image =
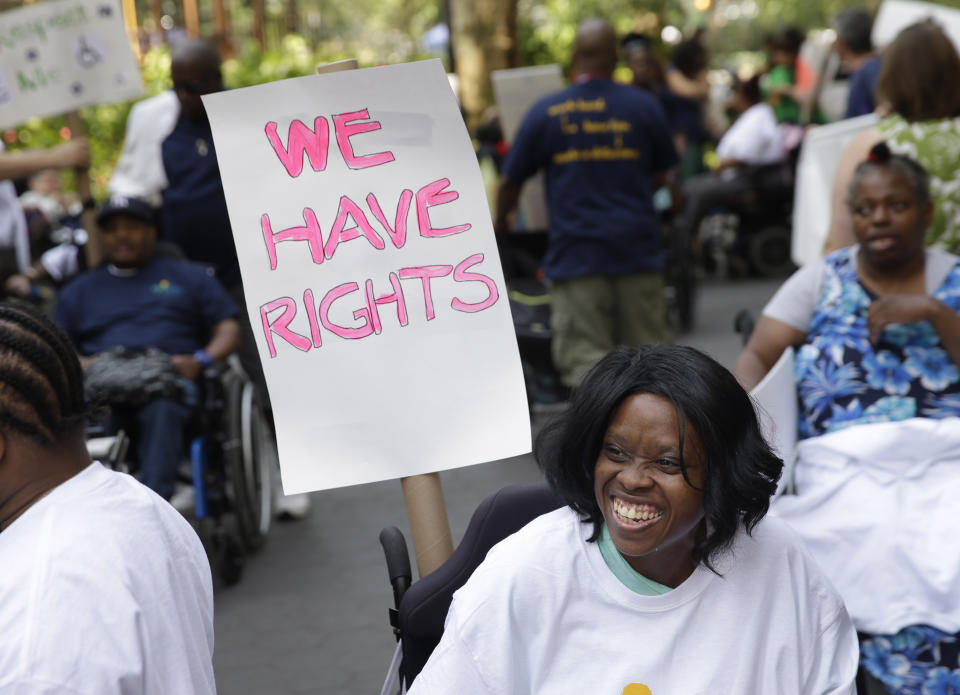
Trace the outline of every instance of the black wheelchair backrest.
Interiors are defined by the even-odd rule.
[[[399,622],[403,643],[403,658],[401,673],[408,686],[420,671],[442,636],[445,618],[455,591],[465,583],[493,545],[517,531],[538,516],[563,506],[562,502],[544,482],[528,485],[517,485],[505,487],[486,498],[474,512],[463,539],[449,559],[437,570],[414,583],[404,595],[399,608]]]

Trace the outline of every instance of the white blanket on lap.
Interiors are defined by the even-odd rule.
[[[858,630],[876,634],[892,634],[911,624],[926,624],[951,632],[960,631],[960,418],[935,419],[917,418],[898,422],[861,425],[800,442],[795,472],[797,494],[778,497],[772,505],[772,512],[792,525],[839,591]]]

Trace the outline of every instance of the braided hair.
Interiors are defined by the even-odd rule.
[[[43,445],[50,446],[63,434],[83,421],[85,411],[82,370],[74,348],[64,333],[51,322],[31,307],[21,302],[7,300],[0,303],[0,430],[12,430],[31,437]]]
[[[853,200],[866,173],[877,168],[883,168],[895,171],[904,177],[916,195],[917,204],[924,206],[932,202],[931,196],[929,175],[925,168],[913,159],[892,152],[886,142],[881,141],[871,148],[866,159],[857,166],[852,177],[848,191],[848,205],[852,205]]]

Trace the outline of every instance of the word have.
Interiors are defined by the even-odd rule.
[[[261,228],[269,259],[271,271],[277,269],[277,243],[285,241],[308,241],[313,262],[319,264],[331,259],[339,244],[363,236],[376,250],[383,250],[386,245],[384,239],[373,227],[363,209],[348,196],[342,195],[339,201],[336,217],[325,242],[315,211],[310,208],[303,208],[304,225],[294,226],[274,233],[269,214],[264,213],[261,217]],[[421,236],[429,238],[440,237],[464,232],[472,228],[469,223],[438,229],[433,227],[430,218],[430,208],[457,200],[460,195],[454,190],[447,190],[450,185],[449,179],[443,178],[427,184],[414,193],[407,188],[400,193],[392,226],[384,213],[376,196],[372,192],[366,196],[367,206],[371,214],[383,228],[396,249],[403,248],[407,238],[407,220],[412,201],[415,207],[418,230]]]
[[[496,284],[489,276],[469,270],[485,260],[481,252],[468,257],[455,266],[447,265],[433,265],[406,267],[389,274],[390,291],[379,295],[375,293],[372,280],[368,279],[363,283],[361,306],[353,311],[352,316],[360,325],[346,326],[335,322],[330,316],[335,302],[354,293],[362,293],[358,282],[347,282],[330,289],[317,304],[310,288],[303,292],[303,304],[311,333],[307,336],[293,331],[289,326],[297,314],[297,303],[292,297],[282,297],[261,305],[260,312],[263,331],[271,358],[278,356],[273,335],[303,352],[322,347],[321,327],[342,338],[354,340],[381,333],[383,328],[379,307],[394,303],[399,325],[403,328],[409,324],[407,301],[401,280],[413,279],[420,281],[424,302],[424,308],[427,322],[436,318],[431,281],[452,275],[453,281],[458,283],[477,282],[484,284],[489,295],[480,302],[467,302],[455,296],[450,303],[453,309],[460,312],[473,313],[485,310],[497,302],[499,294]]]
[[[324,116],[317,116],[312,129],[300,120],[293,120],[288,127],[287,147],[285,147],[277,133],[278,123],[270,121],[265,125],[265,133],[275,153],[289,175],[295,179],[302,173],[305,154],[315,172],[325,171],[327,165],[330,135],[329,121]],[[367,108],[332,116],[338,148],[347,166],[352,169],[362,169],[392,162],[395,158],[391,152],[382,152],[366,155],[357,155],[350,140],[353,136],[378,130],[382,127],[380,121],[371,121]]]

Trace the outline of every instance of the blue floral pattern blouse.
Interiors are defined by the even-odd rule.
[[[797,352],[795,370],[799,401],[799,437],[805,438],[835,431],[851,425],[902,420],[917,417],[941,418],[960,415],[960,371],[943,347],[933,326],[928,322],[888,325],[876,345],[870,343],[867,322],[867,311],[875,296],[860,283],[856,273],[856,256],[846,248],[827,256],[822,292],[811,322],[806,342]],[[959,258],[933,296],[960,314],[960,262]]]

